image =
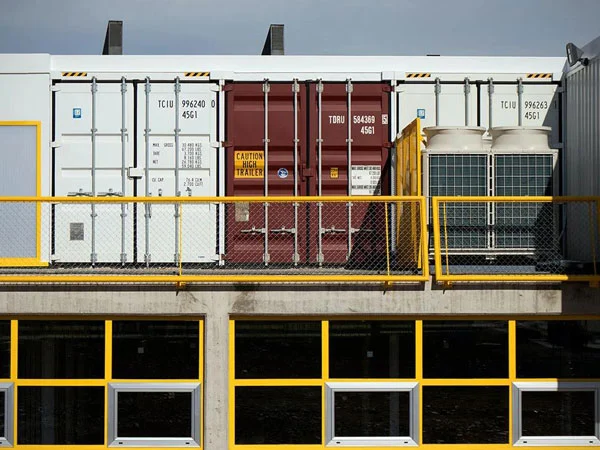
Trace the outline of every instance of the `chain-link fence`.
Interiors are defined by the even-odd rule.
[[[219,281],[424,281],[428,276],[424,243],[424,199],[416,197],[352,197],[318,198],[301,197],[241,198],[125,198],[107,197],[79,198],[0,199],[0,281],[168,281],[204,282]]]
[[[436,279],[443,281],[474,281],[497,280],[504,281],[529,280],[584,280],[595,281],[599,274],[597,265],[600,255],[600,225],[598,213],[600,205],[599,198],[539,197],[436,197],[432,198],[435,265]]]

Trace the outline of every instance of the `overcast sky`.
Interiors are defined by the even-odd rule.
[[[124,20],[124,54],[260,54],[269,23],[285,23],[285,54],[402,55],[422,55],[427,54],[462,55],[565,56],[565,43],[572,41],[581,46],[600,35],[600,0],[285,0],[0,0],[0,53],[101,54],[107,20]]]

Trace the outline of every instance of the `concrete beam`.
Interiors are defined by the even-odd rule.
[[[445,290],[432,283],[409,285],[398,285],[386,291],[379,285],[355,287],[338,285],[322,286],[251,286],[241,285],[193,287],[180,291],[168,286],[17,286],[0,288],[0,315],[187,315],[208,315],[215,309],[227,305],[227,314],[240,316],[249,315],[428,315],[600,315],[600,289],[591,288],[583,284],[539,284],[457,286]]]

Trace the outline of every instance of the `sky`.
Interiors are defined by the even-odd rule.
[[[418,55],[433,54],[450,55],[565,56],[565,43],[572,42],[581,47],[600,35],[600,0],[278,0],[0,0],[0,53],[101,54],[107,20],[124,20],[124,54],[261,54],[269,23],[285,24],[285,54],[344,55]]]

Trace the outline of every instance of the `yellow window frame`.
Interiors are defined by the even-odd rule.
[[[200,447],[193,447],[202,450],[204,445],[204,318],[172,317],[114,317],[110,318],[102,317],[95,318],[71,317],[43,317],[37,316],[33,318],[24,317],[10,320],[11,324],[10,341],[10,379],[0,379],[0,382],[12,382],[14,387],[13,402],[13,448],[19,449],[76,450],[108,450],[109,431],[108,396],[109,392],[108,385],[113,382],[122,382],[143,384],[160,382],[173,384],[188,383],[200,383]],[[105,348],[104,357],[105,371],[104,378],[96,379],[18,379],[18,324],[19,320],[28,321],[51,320],[86,320],[105,321]],[[174,380],[156,379],[112,379],[112,327],[113,321],[199,321],[199,341],[198,345],[199,359],[199,366],[198,379],[178,379]],[[18,445],[18,390],[19,386],[61,387],[104,387],[104,445]],[[155,450],[161,447],[134,447],[139,450]]]
[[[559,380],[555,378],[525,379],[516,377],[516,321],[533,320],[600,320],[600,316],[571,316],[567,317],[553,316],[456,316],[437,316],[392,316],[384,317],[360,316],[306,317],[291,316],[230,317],[229,326],[229,433],[229,450],[255,450],[281,448],[293,450],[306,450],[327,449],[326,438],[325,384],[330,381],[361,382],[399,382],[414,381],[418,382],[419,408],[419,426],[418,447],[430,450],[460,450],[465,449],[480,450],[505,450],[517,448],[513,444],[513,417],[514,413],[512,395],[513,383],[517,381],[538,382]],[[318,445],[235,445],[235,386],[322,386],[322,442]],[[235,322],[240,321],[259,321],[281,321],[312,320],[321,322],[321,337],[322,373],[320,379],[235,379]],[[408,379],[398,378],[333,379],[329,377],[329,321],[360,320],[371,321],[382,320],[415,321],[415,378]],[[423,377],[423,322],[435,320],[455,320],[506,321],[508,326],[508,378],[472,379],[429,379]],[[504,444],[423,444],[423,406],[422,395],[424,386],[506,386],[508,390],[508,442]],[[582,446],[535,446],[540,450],[580,450]],[[358,447],[352,446],[352,450],[381,450],[386,446]],[[572,379],[578,382],[600,382],[599,379]]]

